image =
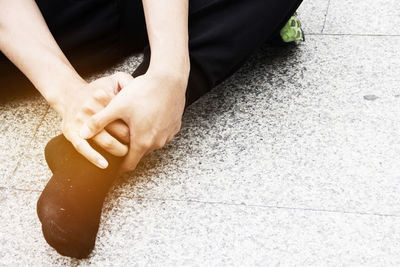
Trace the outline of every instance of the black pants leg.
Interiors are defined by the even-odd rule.
[[[191,61],[191,70],[187,92],[188,105],[233,73],[256,48],[273,34],[294,10],[300,1],[295,0],[190,0],[189,49]],[[112,156],[93,144],[94,148],[107,158],[110,166],[104,170],[98,168],[84,159],[64,137],[61,135],[52,139],[46,147],[46,159],[53,173],[52,177],[41,194],[37,206],[38,215],[42,225],[43,234],[47,242],[62,254],[78,258],[86,257],[93,249],[100,219],[103,201],[114,179],[122,159]],[[103,37],[98,38],[98,34],[102,35],[103,31],[95,22],[88,30],[82,31],[82,35],[69,39],[72,34],[77,34],[76,27],[71,27],[72,32],[63,34],[65,28],[55,26],[52,30],[66,52],[76,46],[80,51],[88,45],[99,44],[98,49],[106,49],[102,53],[95,55],[94,60],[106,55],[112,58],[117,57],[119,52],[114,49],[107,50],[116,43],[123,47],[127,44],[121,39],[127,35],[117,36],[113,30]],[[135,76],[147,70],[151,51],[147,48],[145,60],[135,72]],[[115,10],[114,2],[105,2],[106,6],[111,3],[110,10],[98,11],[103,18],[109,18],[111,22],[117,15],[104,16],[103,12]],[[124,26],[125,20],[120,17],[112,28],[119,26],[122,32],[130,28]],[[101,0],[75,1],[84,4],[104,2]],[[79,37],[87,41],[80,44],[74,43]],[[134,35],[128,35],[128,40],[135,40]],[[108,25],[103,25],[102,21],[98,21],[106,30]],[[103,40],[107,42],[105,46],[101,45]],[[125,14],[125,10],[120,10],[120,14]],[[92,5],[90,10],[99,7]],[[137,26],[129,23],[127,25],[132,27]],[[51,19],[47,18],[51,27]],[[60,20],[61,25],[66,21]],[[133,0],[128,0],[131,5]],[[65,40],[71,40],[70,44]],[[53,20],[58,21],[57,17]]]
[[[253,52],[262,44],[277,36],[280,30],[294,13],[300,4],[302,0],[229,0],[191,0],[189,8],[189,45],[191,68],[187,91],[187,105],[189,105],[235,72]],[[150,59],[150,49],[146,48],[143,62],[133,75],[137,76],[143,74],[147,70]]]
[[[141,52],[148,43],[143,9],[141,0],[35,0],[51,32],[64,53],[80,74],[86,74],[106,68],[128,54],[135,52]],[[32,84],[26,78],[0,51],[0,95],[1,99],[9,95],[18,95],[21,91],[25,92],[33,88]],[[45,69],[51,69],[51,66],[41,66]],[[37,52],[32,49],[32,53]]]
[[[73,66],[81,72],[86,72],[95,70],[106,67],[130,53],[135,52],[141,52],[146,45],[148,45],[144,14],[141,0],[82,0],[78,1],[48,0],[36,0],[50,30],[61,48],[71,62]]]
[[[262,44],[275,36],[299,6],[303,0],[189,0],[189,48],[191,63],[191,69],[187,91],[187,105],[191,104],[201,96],[223,81],[237,70],[249,56],[256,49]],[[39,7],[52,33],[60,46],[75,67],[81,72],[106,66],[113,62],[130,53],[139,51],[146,47],[144,61],[132,75],[137,76],[145,73],[149,64],[150,56],[143,9],[141,0],[92,0],[78,1],[36,0]]]

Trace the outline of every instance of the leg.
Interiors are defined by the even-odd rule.
[[[86,257],[93,249],[100,219],[102,205],[109,188],[116,177],[116,172],[121,159],[107,153],[99,147],[92,143],[93,147],[107,158],[110,165],[106,170],[99,169],[84,159],[64,137],[60,135],[52,139],[47,145],[45,151],[45,158],[53,174],[43,191],[37,203],[37,212],[42,225],[43,234],[47,242],[62,255],[78,258]],[[74,66],[83,71],[91,70],[98,65],[107,65],[128,53],[143,49],[147,42],[144,16],[140,0],[136,1],[128,0],[121,1],[99,0],[71,1],[37,0],[39,6],[55,38]],[[127,7],[131,9],[128,14]]]
[[[96,0],[72,1],[36,0],[50,30],[63,51],[71,62],[74,67],[86,72],[88,70],[99,69],[99,65],[105,67],[118,60],[130,53],[141,51],[148,44],[143,9],[141,1],[123,0]]]
[[[190,39],[189,44],[191,61],[192,65],[187,92],[187,104],[191,103],[236,71],[250,54],[284,25],[300,3],[300,0],[283,0],[278,3],[272,0],[243,0],[239,1],[217,0],[191,0],[190,5],[189,28]],[[38,213],[43,225],[43,231],[47,241],[62,254],[75,257],[84,257],[88,255],[93,247],[98,225],[102,203],[110,185],[115,178],[115,172],[121,159],[116,158],[107,158],[110,163],[108,170],[101,170],[93,166],[78,154],[71,145],[60,135],[53,139],[46,148],[46,159],[54,174],[40,197],[38,204]],[[134,73],[134,77],[145,73],[148,67],[150,56],[150,51],[147,47],[143,62]],[[93,192],[88,195],[88,188]],[[92,216],[83,216],[88,213]],[[99,179],[104,182],[99,183]]]
[[[26,94],[26,92],[32,92],[32,85],[19,69],[15,66],[0,52],[0,82],[1,86],[0,91],[0,103],[9,101],[9,97],[13,97]],[[14,88],[18,88],[17,90]]]
[[[237,1],[221,0],[191,0],[189,10],[189,47],[191,63],[191,71],[187,91],[187,105],[189,105],[235,72],[258,47],[265,42],[277,38],[280,30],[297,9],[302,0],[284,0],[280,1],[270,0],[241,0]],[[133,74],[135,76],[145,73],[148,67],[150,58],[148,47],[145,51],[145,57],[143,62]]]
[[[85,74],[105,68],[130,53],[142,51],[148,43],[143,10],[141,1],[136,0],[95,0],[73,1],[35,0],[49,28],[62,50],[75,68],[82,74]],[[9,90],[2,90],[0,94],[5,95],[19,93],[23,87],[32,91],[33,87],[29,80],[0,52],[0,82],[7,85],[8,88],[18,88],[18,92],[13,92]]]

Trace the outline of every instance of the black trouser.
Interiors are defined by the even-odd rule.
[[[299,6],[302,0],[189,0],[189,47],[191,67],[187,91],[187,104],[190,104],[235,72],[256,48],[278,35],[280,30]],[[52,33],[60,46],[75,67],[80,71],[107,65],[131,53],[140,51],[144,49],[145,55],[143,62],[135,71],[133,75],[137,76],[145,73],[149,65],[150,53],[142,4],[140,0],[37,0],[36,1]]]

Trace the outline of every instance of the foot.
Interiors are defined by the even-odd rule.
[[[47,145],[45,151],[46,160],[53,174],[53,175],[43,191],[37,203],[37,211],[40,222],[41,220],[43,234],[48,244],[54,248],[62,255],[77,258],[85,258],[90,254],[94,247],[96,237],[99,225],[102,208],[104,200],[109,189],[116,177],[121,158],[114,157],[98,147],[95,148],[103,155],[104,155],[110,164],[107,169],[101,169],[95,166],[80,155],[62,134],[52,139]]]
[[[298,17],[297,13],[294,13],[294,14],[289,20],[283,28],[281,29],[280,34],[282,41],[287,44],[293,44],[295,45],[305,41],[304,32],[303,32],[301,23],[299,18]]]

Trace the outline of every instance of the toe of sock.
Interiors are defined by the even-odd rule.
[[[83,241],[73,237],[66,232],[52,220],[50,220],[47,222],[42,224],[42,231],[45,239],[47,243],[57,251],[61,255],[79,259],[85,258],[89,256],[94,247],[95,242],[94,238],[90,240]]]

